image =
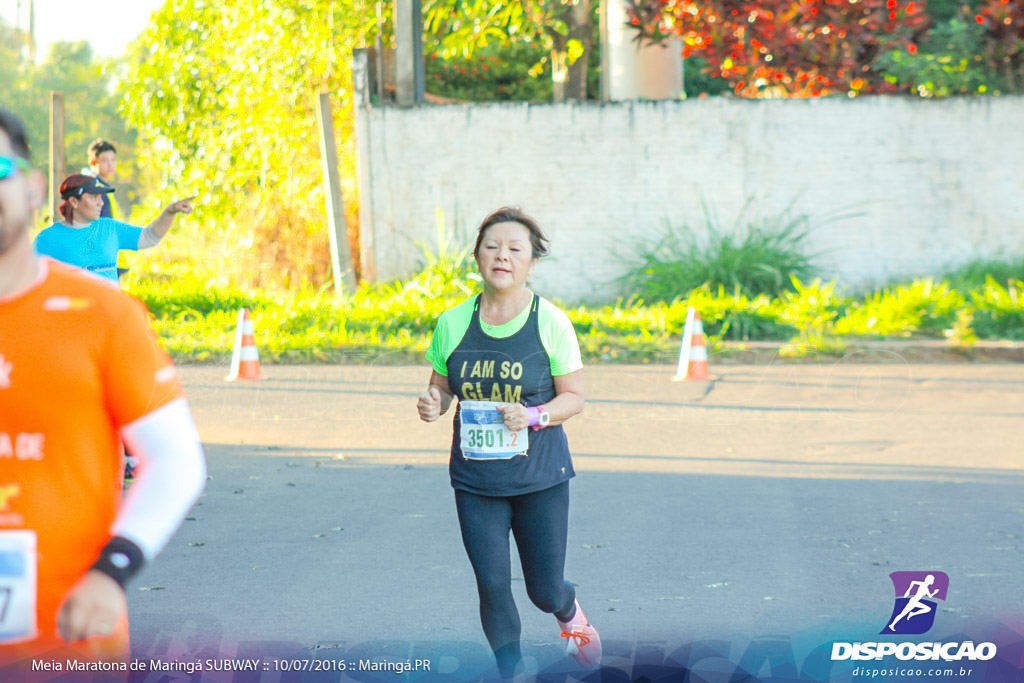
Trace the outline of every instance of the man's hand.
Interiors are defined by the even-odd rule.
[[[120,621],[127,619],[127,600],[124,592],[118,583],[104,573],[90,569],[71,590],[60,609],[57,620],[59,634],[68,643],[79,641],[96,636],[104,636],[112,634]]]

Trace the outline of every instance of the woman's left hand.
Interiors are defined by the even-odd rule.
[[[188,198],[176,201],[169,205],[165,210],[166,212],[171,214],[184,213],[191,213],[193,209],[193,201],[199,196],[197,195]]]
[[[529,426],[529,415],[525,406],[517,403],[507,403],[498,405],[497,410],[502,413],[505,426],[511,431],[518,431],[525,429]]]

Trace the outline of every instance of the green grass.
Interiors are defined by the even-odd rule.
[[[665,362],[677,353],[689,305],[699,311],[712,351],[726,341],[785,341],[787,355],[840,355],[858,339],[949,339],[966,346],[977,340],[1024,340],[1024,281],[1011,279],[1005,284],[991,277],[977,286],[965,288],[946,280],[923,279],[855,297],[839,294],[835,283],[793,277],[779,296],[746,293],[742,288],[702,285],[671,301],[648,301],[635,297],[597,306],[568,306],[560,304],[575,326],[587,362]],[[423,269],[408,280],[362,287],[337,299],[329,289],[251,293],[225,283],[218,273],[202,273],[186,264],[135,269],[125,287],[148,305],[155,318],[154,324],[167,349],[178,362],[224,362],[230,357],[239,307],[250,308],[262,360],[269,362],[421,363],[439,314],[474,292],[478,282],[468,252],[451,252],[425,259]]]
[[[954,288],[964,291],[983,288],[990,277],[1006,288],[1014,280],[1024,280],[1024,257],[1016,260],[974,260],[959,268],[948,272],[941,278],[951,283]]]
[[[1024,340],[1024,281],[1012,280],[1005,287],[991,277],[982,289],[970,291],[971,326],[975,335],[982,339],[1003,339],[1019,341]]]
[[[944,331],[951,328],[956,319],[957,313],[966,304],[964,296],[945,282],[936,282],[925,279],[867,295],[863,300],[851,303],[843,316],[835,322],[835,331],[842,335],[866,335],[884,337],[901,337],[922,336],[941,337]]]
[[[793,214],[790,206],[777,216],[759,221],[745,221],[746,206],[732,229],[724,231],[705,206],[705,228],[700,232],[686,225],[678,227],[667,226],[659,237],[653,240],[641,240],[635,246],[636,257],[627,258],[628,273],[619,280],[623,288],[648,301],[673,301],[703,286],[753,296],[764,294],[775,297],[790,289],[793,278],[805,279],[815,274],[812,259],[806,252],[806,241],[810,226],[807,216]],[[703,233],[707,235],[705,240],[698,236]]]

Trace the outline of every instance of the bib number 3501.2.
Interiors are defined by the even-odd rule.
[[[481,460],[509,459],[518,455],[526,455],[528,448],[528,429],[510,431],[504,424],[502,415],[497,409],[497,403],[488,401],[467,401],[459,402],[460,418],[460,439],[463,456],[468,459]]]
[[[0,531],[0,644],[12,643],[36,637],[36,600],[37,586],[36,563],[36,533],[29,530]]]

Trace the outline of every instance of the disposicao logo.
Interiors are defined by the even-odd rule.
[[[937,609],[936,599],[946,601],[949,579],[945,573],[936,571],[927,572],[899,571],[889,574],[894,586],[896,597],[892,614],[886,626],[880,634],[924,634],[933,627]]]
[[[946,601],[950,578],[945,573],[937,571],[901,571],[890,574],[895,592],[895,604],[885,627],[879,634],[886,635],[923,635],[933,627],[937,609],[937,600]],[[831,660],[878,660],[888,656],[894,656],[900,660],[986,661],[995,657],[997,650],[995,644],[986,642],[976,644],[971,641],[958,642],[833,642]]]

